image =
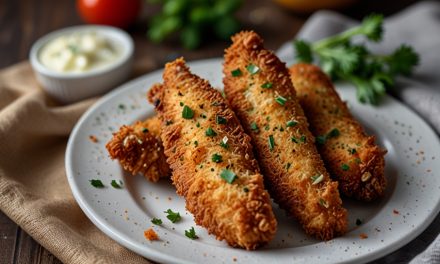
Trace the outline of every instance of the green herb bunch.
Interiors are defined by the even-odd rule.
[[[357,90],[357,97],[360,102],[377,105],[382,95],[386,93],[387,89],[393,86],[397,75],[410,75],[413,69],[419,62],[419,56],[410,46],[403,44],[392,53],[384,55],[372,54],[364,44],[356,44],[352,42],[352,38],[356,36],[363,36],[368,40],[374,42],[378,42],[382,39],[383,31],[383,16],[378,14],[373,14],[364,18],[361,25],[354,27],[336,35],[312,43],[302,40],[298,40],[294,41],[294,47],[296,51],[296,60],[300,62],[312,63],[317,57],[317,61],[323,70],[334,80],[344,80],[350,82],[356,86]]]
[[[180,38],[180,40],[184,47],[188,49],[195,49],[202,43],[203,34],[209,34],[213,33],[217,38],[228,40],[231,35],[235,33],[240,29],[240,25],[234,16],[234,14],[242,4],[242,0],[149,0],[149,2],[162,4],[161,12],[152,18],[147,34],[150,40],[158,43],[161,42],[171,35],[177,34]]]

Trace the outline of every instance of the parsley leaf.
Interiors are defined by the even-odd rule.
[[[196,235],[194,227],[192,227],[188,230],[185,230],[185,236],[193,240],[198,238],[198,236]]]
[[[212,161],[216,163],[218,163],[222,162],[222,156],[219,154],[216,153],[212,155]]]
[[[117,189],[123,188],[122,187],[122,181],[119,181],[119,184],[116,180],[112,180],[111,182],[111,186]]]
[[[153,218],[151,221],[153,224],[158,225],[162,225],[162,220],[157,218]]]
[[[182,113],[182,117],[185,119],[192,119],[194,115],[194,111],[189,107],[186,104],[183,108]]]
[[[225,169],[221,172],[220,176],[222,179],[231,184],[237,177],[237,176],[233,171],[226,169]]]
[[[181,217],[179,212],[174,212],[170,209],[169,209],[166,211],[163,212],[168,214],[167,215],[166,217],[173,223],[175,223],[181,220]]]
[[[102,182],[101,180],[97,179],[91,179],[93,180],[89,180],[92,186],[96,188],[101,188],[105,187]]]

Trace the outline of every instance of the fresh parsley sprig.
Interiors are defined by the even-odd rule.
[[[381,41],[383,33],[383,16],[379,14],[373,14],[364,18],[361,25],[352,28],[333,36],[311,43],[304,40],[295,40],[294,47],[296,51],[296,61],[311,63],[316,59],[323,70],[334,80],[345,80],[355,85],[357,89],[357,97],[360,102],[376,105],[389,88],[393,86],[396,75],[410,75],[413,69],[419,62],[419,56],[410,46],[403,44],[392,53],[385,55],[372,54],[364,44],[354,44],[352,38],[356,36],[364,36],[367,40],[375,42]]]

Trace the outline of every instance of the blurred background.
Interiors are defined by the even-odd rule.
[[[0,0],[0,69],[28,59],[29,48],[36,40],[51,31],[74,25],[89,23],[102,23],[122,27],[131,35],[135,43],[135,56],[133,77],[161,67],[166,62],[178,56],[184,56],[188,61],[203,58],[220,57],[229,43],[228,37],[237,30],[246,29],[256,30],[264,39],[267,47],[275,50],[285,42],[291,40],[310,16],[319,9],[332,9],[358,20],[374,11],[389,16],[418,1],[415,0],[384,0],[378,1],[356,0],[199,0],[167,0],[163,1],[129,0],[122,1],[102,0],[38,0]],[[6,216],[0,212],[0,263],[61,263]],[[123,2],[122,7],[111,2]]]

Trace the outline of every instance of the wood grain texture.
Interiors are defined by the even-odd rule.
[[[50,0],[0,0],[0,68],[6,67],[23,60],[27,59],[30,47],[38,38],[53,30],[82,23],[75,10],[75,0],[54,1]],[[148,41],[145,36],[148,18],[156,11],[157,7],[145,5],[142,14],[137,23],[128,30],[135,42],[135,71],[133,75],[137,76],[158,68],[162,67],[164,63],[180,56],[184,56],[188,61],[198,59],[222,56],[225,48],[230,44],[226,41],[215,41],[206,36],[208,40],[201,48],[195,51],[189,51],[182,49],[176,41],[169,41],[163,44],[154,44]],[[265,40],[265,46],[271,49],[275,49],[293,37],[307,19],[309,15],[297,14],[285,10],[266,0],[247,0],[238,14],[244,29],[252,29],[259,33]],[[0,264],[23,263],[48,264],[61,263],[59,260],[41,246],[5,215],[0,211]],[[405,263],[425,248],[436,236],[440,230],[440,221],[438,217],[427,230],[405,247],[377,261],[377,263]],[[354,18],[359,19],[373,11],[380,12],[389,15],[395,13],[417,0],[403,0],[399,1],[385,0],[383,1],[360,1],[353,6],[340,11]]]

